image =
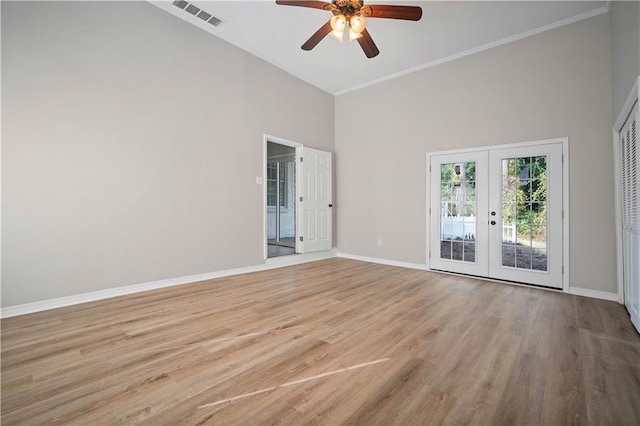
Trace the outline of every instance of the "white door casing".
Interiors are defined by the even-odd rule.
[[[302,241],[299,241],[300,253],[307,253],[332,249],[332,153],[304,147],[302,147],[302,203]]]

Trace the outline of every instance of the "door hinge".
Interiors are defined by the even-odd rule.
[[[429,258],[431,258],[431,251],[429,251]]]
[[[303,236],[300,236],[299,238],[300,242],[303,242]]]
[[[300,157],[300,162],[303,162],[303,157]]]
[[[565,268],[563,264],[562,269],[562,273],[564,276],[565,270]]]
[[[430,164],[429,168],[429,172],[433,171],[432,170],[432,166]]]
[[[565,212],[566,211],[562,210],[562,219],[566,218],[565,217]]]
[[[299,199],[300,202],[303,202],[303,196],[300,196]]]
[[[431,215],[431,208],[429,208],[429,215]]]

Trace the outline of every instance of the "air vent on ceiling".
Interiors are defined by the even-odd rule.
[[[211,24],[217,27],[218,26],[222,24],[223,22],[222,20],[214,16],[213,16],[207,21]]]
[[[216,17],[211,14],[188,2],[184,0],[173,0],[173,5],[207,22],[216,27],[220,26],[224,22],[220,18]]]
[[[193,15],[195,15],[202,10],[192,4],[189,4],[186,8],[185,10]]]
[[[207,21],[213,16],[208,13],[202,10],[198,13],[197,17],[205,21]]]
[[[180,9],[184,9],[188,4],[188,2],[183,0],[177,0],[173,2],[173,6],[174,5],[180,8]]]

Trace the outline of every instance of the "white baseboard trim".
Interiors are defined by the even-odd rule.
[[[426,264],[417,264],[362,256],[338,252],[337,257],[380,264],[429,271]],[[612,301],[620,303],[617,293],[594,290],[576,287],[569,287],[569,293],[575,295]],[[508,283],[512,285],[520,286],[530,288],[537,288],[543,290],[547,290],[555,292],[561,292],[561,289],[549,289],[541,287],[530,286],[516,283]],[[475,277],[473,278],[495,282],[501,282],[489,278]],[[457,274],[440,271],[432,271],[435,273],[443,273],[451,275],[459,275]]]
[[[219,278],[267,270],[327,259],[336,257],[336,249],[328,251],[280,257],[267,260],[264,264],[186,276],[108,289],[92,292],[12,306],[0,309],[0,318],[5,318],[90,302],[168,287],[189,284]]]
[[[328,259],[336,257],[392,266],[428,271],[426,264],[421,264],[397,261],[350,254],[346,253],[339,253],[335,248],[328,251],[273,258],[266,260],[264,264],[174,278],[114,288],[13,306],[6,307],[0,309],[0,318],[6,318],[90,302],[152,290],[181,285],[189,284],[219,278],[279,268]],[[617,293],[594,290],[575,287],[570,287],[569,294],[620,302]]]
[[[271,269],[280,267],[289,266],[305,263],[337,257],[337,251],[335,248],[330,250],[318,252],[278,257],[267,259],[265,265],[266,269]]]
[[[426,264],[421,264],[404,262],[391,260],[375,258],[338,252],[337,257],[342,258],[380,264],[420,270],[426,271],[427,269]]]
[[[617,293],[582,288],[576,287],[569,287],[569,293],[575,295],[606,300],[615,302],[619,303],[619,298]]]

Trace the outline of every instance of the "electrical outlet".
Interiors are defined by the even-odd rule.
[[[383,241],[382,239],[378,239],[377,241],[377,245],[380,246],[382,246],[383,242]]]

